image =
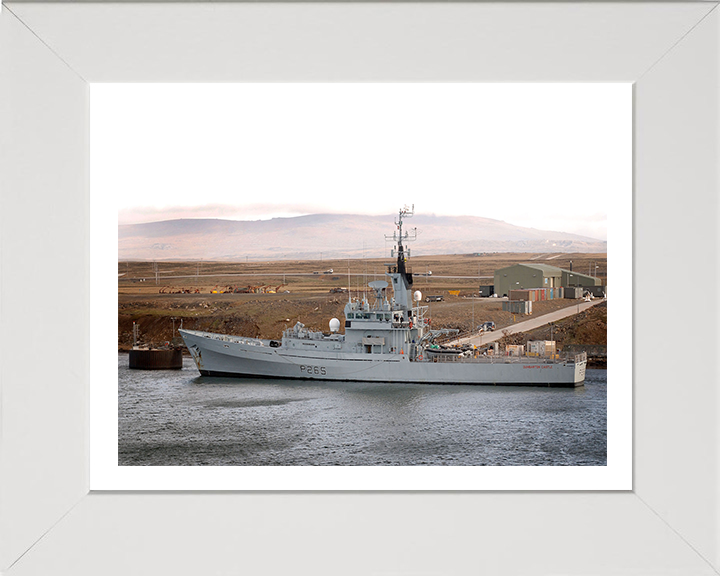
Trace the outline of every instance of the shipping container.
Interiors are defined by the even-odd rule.
[[[594,297],[601,297],[601,298],[606,296],[606,286],[587,286],[589,287],[585,287],[585,291],[589,291]]]
[[[506,301],[502,302],[502,307],[503,311],[508,311],[515,314],[532,314],[532,301],[516,300],[514,301]]]
[[[584,287],[565,287],[565,298],[572,299],[576,299],[582,297],[584,291]]]
[[[527,344],[527,353],[531,356],[553,357],[556,353],[556,341],[543,341],[539,340],[537,341],[529,341]]]
[[[551,300],[561,298],[563,297],[563,288],[541,288],[539,289],[519,289],[510,291],[510,300],[525,300],[533,302],[537,302],[545,300]]]
[[[492,285],[488,286],[480,286],[479,289],[479,295],[482,297],[489,297],[493,295],[494,293],[494,287],[495,286]]]
[[[519,357],[524,355],[524,345],[506,345],[506,355]]]

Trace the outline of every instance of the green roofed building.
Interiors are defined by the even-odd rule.
[[[507,296],[510,290],[519,289],[564,287],[571,286],[592,286],[601,285],[601,279],[545,264],[523,263],[496,270],[494,276],[494,292],[499,296]]]
[[[601,286],[602,282],[600,278],[594,277],[576,272],[577,271],[570,271],[562,269],[562,278],[561,282],[563,287],[570,286],[580,286],[584,287],[593,286]]]

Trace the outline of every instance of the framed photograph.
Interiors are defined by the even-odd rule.
[[[91,418],[91,489],[474,490],[631,489],[631,480],[631,401],[632,332],[611,319],[631,317],[631,300],[620,301],[609,315],[605,296],[608,276],[632,278],[631,254],[621,248],[632,242],[632,85],[624,84],[334,83],[249,83],[241,84],[101,84],[91,88],[91,245],[109,247],[91,260],[92,331],[105,343],[117,331],[119,352],[114,357],[99,349],[91,355],[91,395],[97,400]],[[611,343],[619,358],[612,363],[609,406],[607,398],[606,348],[588,357],[587,350],[606,345],[605,319],[609,317]],[[497,284],[497,298],[479,298],[476,284]],[[156,358],[175,358],[179,370],[157,371]],[[518,301],[508,302],[503,272],[509,272]],[[575,346],[563,333],[596,330]],[[470,326],[474,318],[498,324],[486,332]],[[103,376],[118,370],[118,386],[109,386]],[[530,324],[546,331],[533,337],[522,333]],[[558,318],[557,326],[542,321],[546,313]],[[404,190],[412,191],[412,204],[403,202]],[[182,342],[190,352],[181,366]]]
[[[715,299],[691,299],[717,262],[718,40],[720,22],[715,3],[451,4],[39,3],[11,2],[0,12],[0,182],[2,191],[0,325],[2,329],[2,465],[0,483],[0,569],[10,574],[173,573],[246,573],[457,574],[474,573],[599,574],[715,574],[719,570],[717,380],[713,367]],[[620,314],[609,321],[632,337],[617,355],[617,382],[632,383],[632,397],[612,408],[622,424],[608,427],[608,453],[607,469],[633,470],[612,484],[516,484],[504,471],[485,485],[470,467],[449,484],[440,467],[411,469],[394,485],[368,471],[351,477],[350,467],[334,466],[322,483],[311,469],[280,467],[276,478],[225,475],[215,487],[204,484],[203,467],[166,467],[158,484],[99,484],[95,462],[118,457],[90,431],[102,412],[103,386],[112,390],[114,378],[101,370],[103,355],[116,356],[117,325],[105,333],[90,312],[107,294],[92,280],[108,247],[94,241],[103,210],[116,217],[116,206],[91,195],[91,103],[94,84],[195,83],[393,84],[602,83],[631,85],[633,144],[632,197],[621,214],[633,227],[618,250],[632,256],[632,268],[614,290]],[[624,389],[608,384],[608,404]],[[370,551],[357,555],[358,542]]]

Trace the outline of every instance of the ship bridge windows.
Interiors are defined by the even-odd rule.
[[[391,313],[378,313],[362,312],[355,313],[349,312],[346,316],[347,321],[355,319],[360,319],[378,321],[391,321]]]

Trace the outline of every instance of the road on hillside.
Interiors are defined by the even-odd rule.
[[[607,300],[599,298],[591,301],[581,301],[577,304],[540,316],[516,323],[493,332],[485,333],[480,333],[474,336],[460,338],[448,343],[451,345],[468,344],[479,346],[501,339],[505,335],[503,332],[510,334],[529,331],[552,322],[557,321],[584,311],[591,307]]]

